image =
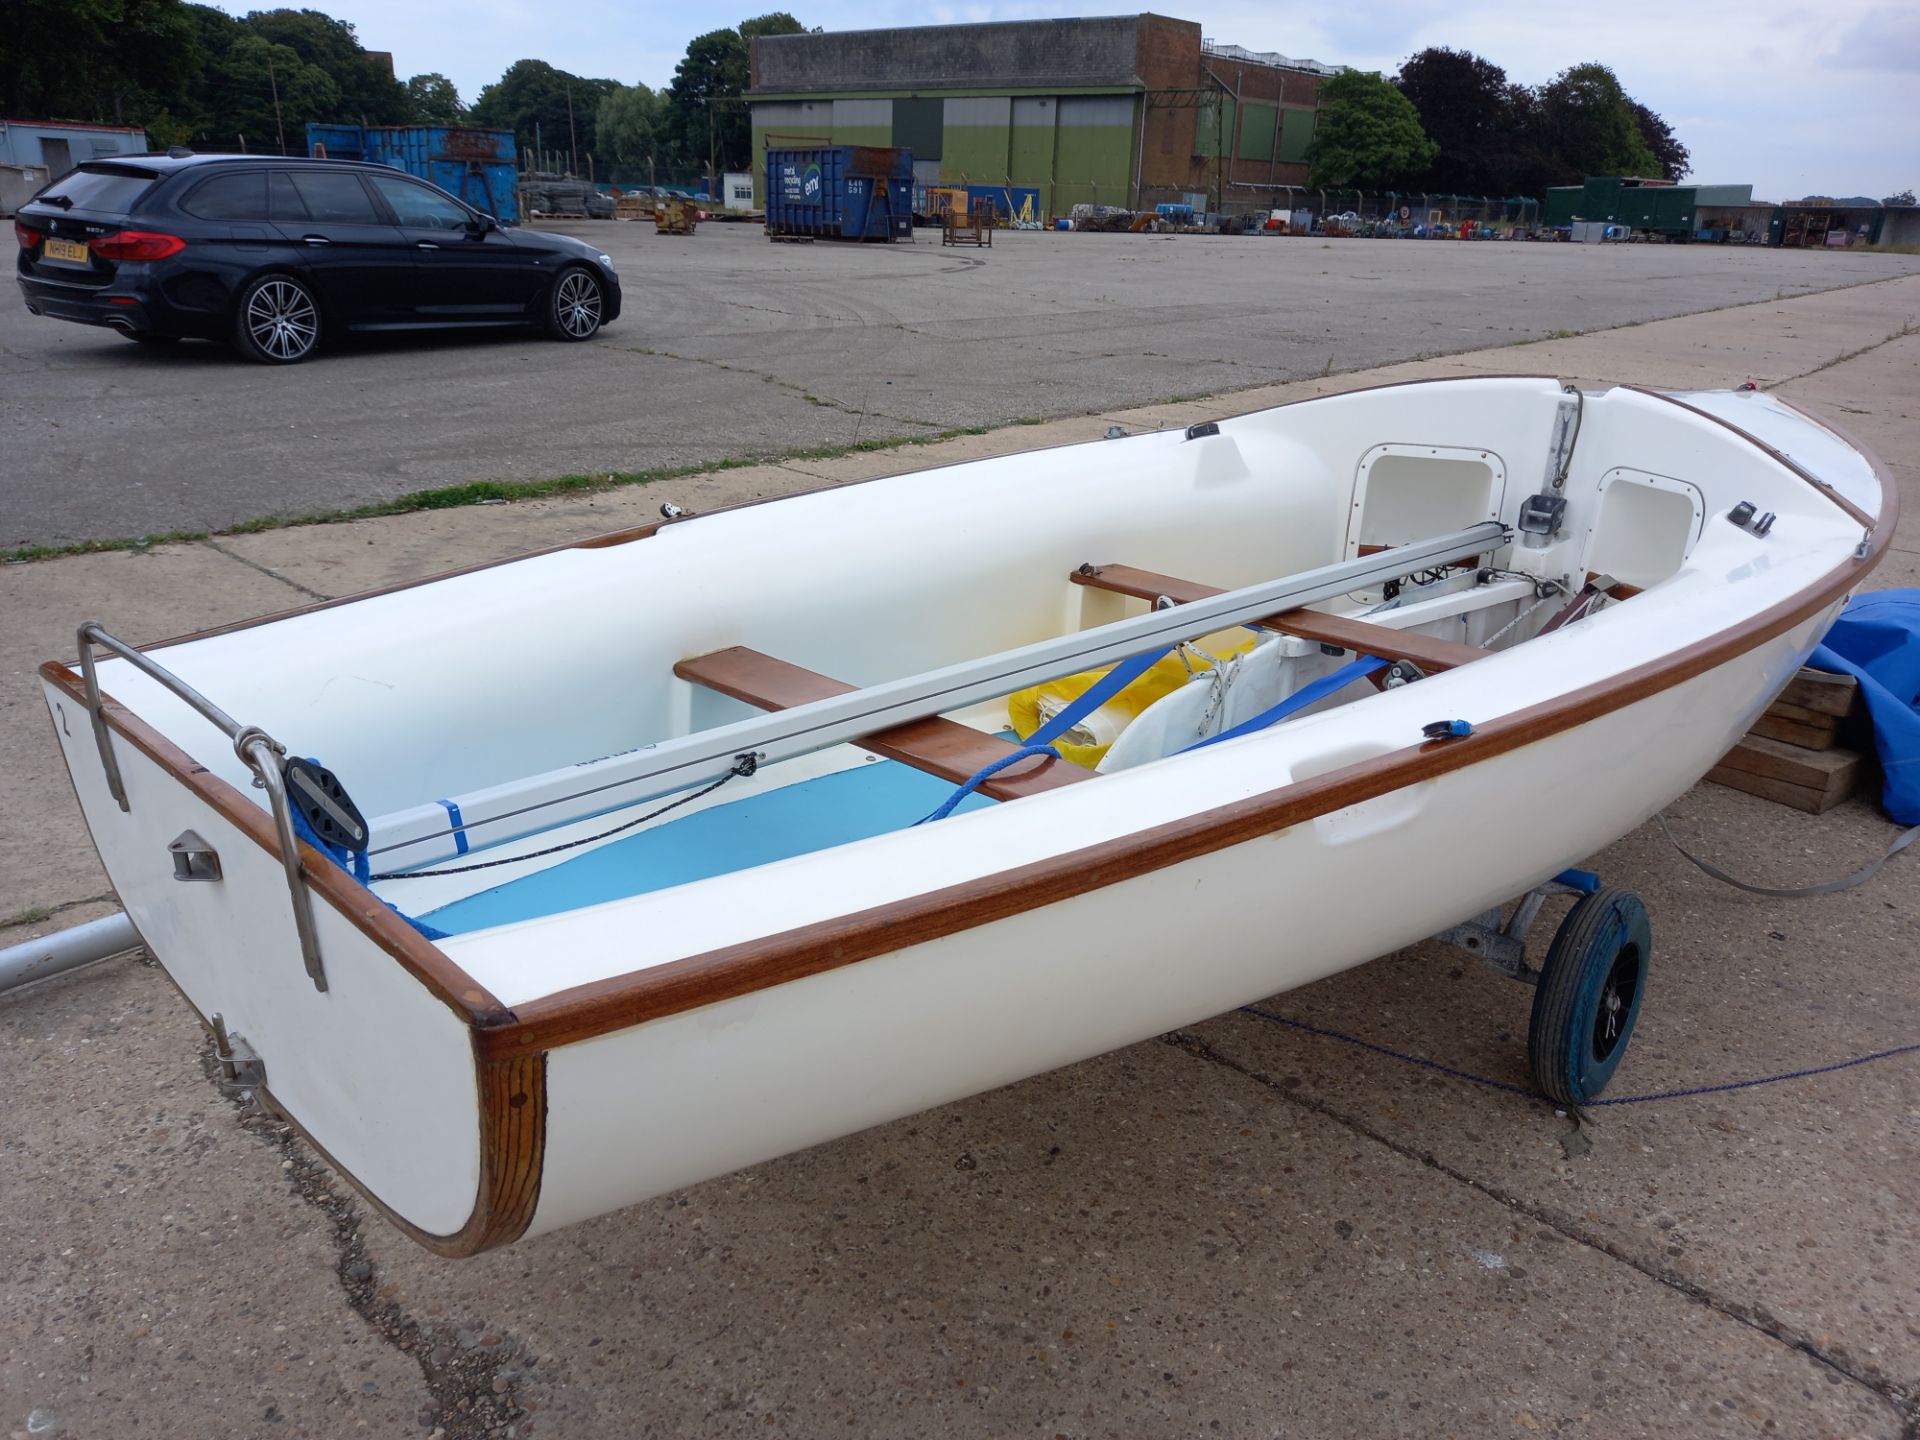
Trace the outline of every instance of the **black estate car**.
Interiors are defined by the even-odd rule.
[[[176,152],[89,162],[40,191],[15,217],[18,282],[32,314],[115,328],[138,342],[167,343],[189,337],[231,341],[244,355],[264,363],[298,363],[337,331],[532,325],[563,341],[585,340],[620,313],[621,293],[611,259],[595,245],[565,235],[508,229],[434,186],[383,164]]]

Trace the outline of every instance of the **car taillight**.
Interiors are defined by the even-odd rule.
[[[113,234],[95,238],[89,242],[91,250],[103,258],[114,261],[143,261],[164,259],[178,253],[185,248],[186,242],[178,237],[158,232],[124,230]]]
[[[16,221],[13,227],[18,244],[24,249],[32,250],[39,246],[41,239],[40,232],[29,228]]]

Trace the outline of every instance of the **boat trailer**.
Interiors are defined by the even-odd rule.
[[[1641,1006],[1652,948],[1649,918],[1643,902],[1631,891],[1604,886],[1596,874],[1570,868],[1526,893],[1505,920],[1496,906],[1435,935],[1434,939],[1467,951],[1508,977],[1535,988],[1528,1035],[1528,1059],[1536,1085],[1549,1100],[1576,1109],[1590,1102],[1604,1089],[1622,1059]],[[1527,938],[1547,899],[1563,894],[1579,897],[1556,931],[1538,968],[1527,961]]]

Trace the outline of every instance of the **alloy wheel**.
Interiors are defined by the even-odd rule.
[[[599,286],[591,277],[582,271],[574,270],[562,277],[555,296],[555,318],[567,334],[577,339],[588,338],[599,328],[601,317],[601,298]]]
[[[269,280],[258,287],[249,298],[246,316],[248,333],[261,351],[276,361],[290,362],[304,358],[316,344],[319,332],[319,318],[313,300],[303,288],[291,281]]]

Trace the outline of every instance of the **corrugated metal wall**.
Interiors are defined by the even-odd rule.
[[[1054,176],[1056,129],[1058,102],[1048,97],[1015,97],[1012,104],[1012,131],[1006,180],[1011,184],[1036,187],[1039,191],[1041,209],[1051,209],[1051,190]]]
[[[922,161],[938,161],[943,155],[944,121],[944,101],[938,98],[898,98],[893,101],[892,123],[893,133],[891,144],[912,150],[917,168]]]
[[[983,182],[996,182],[1008,178],[1011,131],[1011,98],[1006,96],[989,97],[952,97],[944,101],[943,174],[956,178],[964,177]]]
[[[1062,213],[1077,203],[1124,205],[1130,200],[1137,99],[1130,95],[1064,97],[1059,101],[1052,209]]]
[[[893,99],[833,99],[831,112],[832,140],[835,145],[889,146],[893,144]]]

